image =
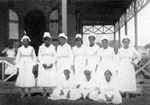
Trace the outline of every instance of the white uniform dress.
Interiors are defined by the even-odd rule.
[[[71,74],[70,77],[67,81],[64,75],[63,79],[62,77],[60,81],[59,80],[56,88],[55,88],[51,96],[50,98],[49,96],[49,99],[56,100],[65,99],[69,99],[67,96],[68,92],[73,90],[74,86],[74,82],[73,77]],[[70,99],[73,98],[73,99],[77,97],[73,97],[75,96],[75,93],[73,92],[71,92],[72,97],[71,95]],[[64,94],[62,96],[61,92],[62,90]]]
[[[6,53],[7,57],[10,57],[15,58],[16,51],[15,48],[9,49],[8,47],[6,48],[2,51],[2,53]],[[16,73],[18,72],[14,71],[14,69],[13,69],[8,65],[6,63],[5,70],[5,75],[9,75],[13,73],[17,74]],[[12,63],[14,64],[15,63],[15,59]]]
[[[119,67],[120,65],[118,72],[118,89],[123,92],[131,92],[136,91],[136,80],[134,67],[131,63],[131,62],[138,63],[138,62],[141,58],[141,57],[138,51],[133,47],[130,47],[126,49],[122,48],[119,49],[120,62]]]
[[[8,48],[5,48],[2,52],[2,53],[6,53],[7,57],[15,57],[16,52],[15,48],[13,48],[11,49],[7,47]]]
[[[115,77],[116,81],[118,77],[119,64],[119,54],[117,53],[118,54],[114,54],[113,62],[114,66],[114,70],[116,71],[114,71],[116,75],[116,79]]]
[[[98,96],[98,101],[99,99],[105,101],[107,103],[111,103],[118,104],[122,103],[122,98],[118,90],[116,85],[116,81],[110,80],[108,83],[104,78],[102,82],[104,84],[100,86],[100,90],[101,92]],[[114,95],[114,97],[111,102],[108,102],[106,99],[105,95],[109,96],[107,97],[112,97],[110,96]]]
[[[62,46],[60,44],[57,48],[57,76],[58,80],[61,80],[61,78],[64,78],[64,73],[62,72],[66,69],[67,69],[71,71],[69,72],[74,72],[71,70],[70,69],[70,67],[73,63],[73,53],[70,45],[66,43]]]
[[[55,67],[56,55],[55,46],[51,44],[49,47],[46,47],[45,44],[42,44],[39,48],[38,58],[40,63],[39,65],[38,76],[37,85],[43,87],[51,87],[56,86],[56,65]],[[45,64],[49,66],[52,62],[53,66],[54,67],[45,69],[43,66],[43,64]]]
[[[89,97],[89,98],[95,101],[99,100],[98,99],[97,95],[98,97],[98,91],[96,90],[97,84],[96,80],[95,80],[94,76],[91,76],[91,78],[88,82],[87,79],[86,77],[85,77],[83,82],[80,87],[81,88],[79,88],[85,99],[87,96]],[[87,95],[89,94],[89,96]]]
[[[97,66],[100,60],[99,53],[99,46],[97,44],[93,44],[95,45],[91,47],[89,46],[87,46],[86,51],[87,64],[87,68],[91,71],[91,73],[95,74],[95,72],[96,64]]]
[[[33,65],[35,65],[37,61],[34,49],[33,47],[29,46],[27,48],[23,46],[21,46],[18,50],[18,52],[16,58],[16,65],[19,69],[19,74],[16,81],[16,86],[21,87],[31,87],[35,86],[35,80],[34,75],[32,69],[33,69]]]
[[[77,46],[73,47],[74,61],[75,74],[75,78],[77,83],[81,84],[81,80],[82,82],[84,78],[83,78],[84,76],[84,72],[86,64],[86,48],[83,44],[79,49]]]
[[[106,49],[102,48],[99,50],[99,53],[101,60],[99,64],[98,69],[96,75],[97,75],[97,79],[103,79],[104,77],[104,73],[106,70],[110,70],[112,73],[114,78],[115,74],[114,69],[113,58],[114,60],[114,51],[112,47],[108,46]]]

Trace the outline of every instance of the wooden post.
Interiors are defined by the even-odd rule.
[[[62,6],[62,32],[66,34],[67,36],[67,0],[62,0],[62,4],[61,2]]]
[[[120,25],[120,19],[118,22],[118,30],[119,42],[119,49],[121,46],[121,38]]]
[[[134,20],[135,32],[135,47],[138,51],[138,39],[137,26],[137,13],[136,4],[136,0],[134,0]]]
[[[50,24],[49,19],[49,14],[47,12],[45,19],[46,17],[46,32],[47,32],[51,31],[49,29],[49,22]]]
[[[3,87],[5,76],[5,64],[2,60],[2,85]]]
[[[116,48],[116,32],[114,32],[114,48]]]
[[[116,46],[116,33],[115,24],[114,27],[114,49]]]
[[[128,33],[127,26],[127,20],[126,13],[127,15],[126,11],[124,17],[125,15],[125,35],[129,34]]]

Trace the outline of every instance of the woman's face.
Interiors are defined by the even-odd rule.
[[[108,44],[108,40],[105,39],[103,40],[102,41],[103,48],[107,48],[109,43]]]
[[[9,43],[9,48],[12,49],[13,47],[13,42],[11,43]]]
[[[106,81],[108,81],[109,82],[111,78],[111,73],[108,71],[105,72],[105,77]]]
[[[66,39],[61,37],[60,36],[59,41],[61,46],[65,44],[66,43]]]
[[[91,36],[90,38],[89,36],[89,41],[90,45],[94,45],[95,41],[95,37]]]
[[[124,48],[128,48],[130,43],[130,40],[128,39],[123,39],[123,42]]]
[[[50,45],[51,41],[51,39],[49,37],[45,37],[47,38],[44,38],[44,42],[45,46],[49,47],[48,46]]]
[[[29,39],[25,38],[24,40],[23,38],[23,45],[26,47],[28,47],[29,43]]]
[[[82,39],[79,39],[75,41],[75,43],[77,47],[81,47],[82,43]]]

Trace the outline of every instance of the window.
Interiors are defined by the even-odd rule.
[[[17,14],[13,11],[14,10],[9,9],[9,39],[19,39],[19,31],[18,18]]]

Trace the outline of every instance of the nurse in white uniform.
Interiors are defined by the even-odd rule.
[[[62,80],[58,82],[56,90],[55,88],[51,96],[52,97],[47,98],[50,99],[55,100],[66,99],[71,100],[75,100],[81,97],[80,93],[79,92],[77,93],[74,89],[74,85],[75,87],[74,82],[74,78],[70,71],[66,69],[65,71],[64,69],[63,75],[64,73],[64,78],[60,79]]]
[[[30,40],[31,41],[29,37],[25,35],[21,40],[21,41],[23,44],[18,50],[16,58],[16,67],[19,68],[19,74],[17,78],[16,83],[15,85],[21,88],[21,97],[24,97],[25,95],[25,90],[27,87],[28,91],[28,96],[31,96],[31,88],[35,86],[35,80],[34,75],[32,70],[34,65],[36,65],[37,61],[35,53],[34,48],[29,45]]]
[[[12,40],[9,40],[8,45],[9,46],[5,48],[2,52],[2,54],[6,55],[8,57],[15,58],[17,52],[16,48],[13,47],[13,43],[14,44]],[[7,75],[16,74],[17,72],[17,70],[14,70],[9,64],[5,63],[5,75]],[[10,62],[14,65],[15,64],[15,60],[10,59]]]
[[[102,82],[104,84],[100,86],[100,90],[101,92],[98,96],[98,102],[103,102],[107,103],[120,104],[122,103],[122,98],[118,90],[116,84],[116,80],[115,82],[112,78],[111,79],[112,75],[111,71],[107,70],[106,70],[104,74],[105,76]]]
[[[2,52],[2,54],[6,54],[7,57],[15,57],[16,55],[16,50],[13,46],[13,44],[14,44],[12,40],[10,40],[8,44],[9,44],[9,46],[5,48]]]
[[[111,70],[111,71],[113,75],[113,77],[116,75],[114,69],[113,58],[114,60],[114,49],[113,48],[109,46],[109,40],[108,36],[104,35],[101,40],[102,46],[103,47],[99,50],[100,60],[100,61],[96,75],[97,75],[97,79],[101,80],[102,79],[104,78],[104,74],[103,76],[104,72],[108,69]]]
[[[84,80],[80,87],[80,90],[82,94],[82,96],[84,99],[88,98],[92,100],[97,101],[98,98],[97,97],[99,93],[96,89],[97,87],[97,83],[94,76],[92,76],[91,72],[89,70],[85,70],[84,72],[85,76]]]
[[[136,79],[134,65],[138,63],[141,59],[141,56],[139,52],[133,47],[129,46],[130,40],[131,39],[127,36],[125,36],[122,41],[123,45],[123,47],[119,49],[119,53],[118,51],[120,60],[119,63],[120,61],[119,66],[120,66],[118,72],[118,87],[119,91],[127,93],[126,94],[126,98],[129,98],[129,92],[135,92],[136,90]]]
[[[39,64],[38,77],[37,82],[37,86],[44,88],[43,89],[43,96],[45,97],[47,93],[47,89],[45,88],[50,88],[49,93],[50,95],[51,93],[50,89],[51,90],[54,90],[52,89],[56,87],[56,65],[55,67],[56,55],[55,46],[51,44],[51,39],[52,39],[49,33],[47,32],[45,32],[43,38],[44,42],[39,48],[38,56]]]
[[[89,38],[89,40],[90,44],[87,46],[86,51],[86,67],[90,70],[92,74],[96,74],[95,73],[97,70],[98,64],[100,60],[99,51],[100,48],[99,47],[95,42],[96,37],[95,34],[91,33],[88,38]]]
[[[73,53],[71,47],[67,42],[67,37],[64,33],[60,33],[59,35],[59,39],[60,45],[58,45],[57,50],[57,60],[56,58],[57,62],[57,77],[58,81],[61,81],[62,78],[64,78],[64,73],[63,73],[65,69],[71,70],[70,71],[72,74],[73,70]]]
[[[83,42],[81,34],[77,34],[75,38],[75,43],[77,44],[73,47],[72,51],[73,49],[74,60],[74,64],[73,62],[74,66],[75,74],[75,79],[77,80],[75,80],[77,84],[81,84],[84,78],[83,79],[84,75],[84,72],[86,64],[86,48],[83,44]]]

